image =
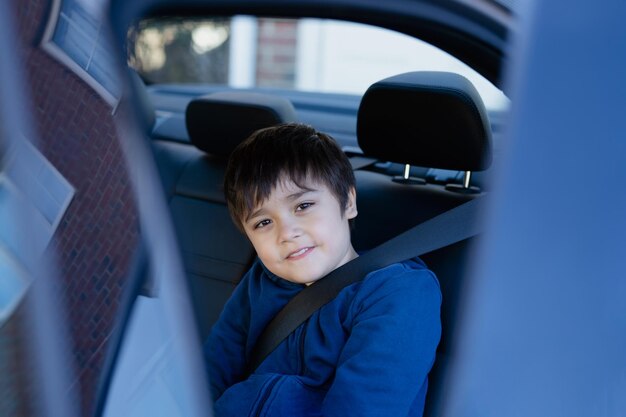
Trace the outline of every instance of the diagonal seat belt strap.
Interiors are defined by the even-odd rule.
[[[353,283],[360,281],[369,273],[394,263],[425,254],[472,237],[480,233],[481,229],[479,215],[485,202],[479,197],[454,208],[422,223],[395,237],[336,269],[324,277],[304,289],[291,299],[277,314],[264,329],[251,353],[248,368],[251,374],[276,347],[317,310],[334,299],[342,289]]]

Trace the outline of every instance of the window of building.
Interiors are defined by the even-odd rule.
[[[76,73],[113,106],[118,103],[121,93],[121,87],[108,34],[105,30],[104,17],[104,7],[107,2],[100,0],[53,0],[52,10],[42,45],[45,50]]]
[[[17,142],[8,152],[0,172],[0,324],[11,315],[14,308],[18,305],[30,282],[29,275],[26,271],[26,265],[33,265],[37,263],[50,242],[57,227],[72,199],[75,191],[69,183],[30,142],[25,139]]]

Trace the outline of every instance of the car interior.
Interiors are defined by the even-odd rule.
[[[356,104],[355,115],[343,116],[354,121],[357,147],[343,145],[354,164],[359,214],[353,232],[353,243],[357,251],[366,251],[410,228],[463,203],[485,195],[479,174],[491,166],[492,132],[485,107],[474,86],[461,75],[445,72],[411,72],[390,77],[373,84]],[[323,120],[323,114],[309,114],[305,104],[284,94],[248,89],[209,92],[193,90],[183,91],[166,86],[148,87],[144,93],[157,112],[152,131],[152,145],[179,243],[201,338],[205,339],[238,281],[254,259],[254,249],[230,219],[222,190],[223,176],[229,153],[254,130],[276,124],[295,121],[312,124],[310,120]],[[448,362],[453,346],[452,334],[456,319],[458,294],[463,288],[464,270],[474,238],[457,243],[427,254],[422,257],[439,278],[443,296],[442,315],[443,332],[435,366],[431,373],[427,405],[429,415],[435,415],[443,395],[437,388],[442,382],[438,377]]]
[[[429,380],[424,416],[481,415],[622,415],[626,405],[625,323],[623,265],[626,197],[613,191],[624,183],[626,62],[614,47],[624,38],[626,3],[515,2],[500,0],[309,0],[16,0],[0,3],[3,58],[0,62],[0,224],[0,415],[189,416],[213,415],[201,347],[232,291],[255,258],[253,247],[231,222],[222,191],[222,179],[230,152],[254,130],[286,122],[303,122],[334,137],[351,161],[357,181],[358,214],[351,238],[362,259],[400,241],[416,252],[438,276],[442,294],[441,318],[443,331]],[[344,43],[345,31],[326,36],[316,31],[330,21],[387,30],[445,53],[459,64],[448,69],[411,66],[374,76],[357,92],[291,88],[283,85],[231,83],[231,70],[259,80],[259,42],[246,50],[248,61],[232,60],[231,44],[260,39],[261,20],[275,21],[266,27],[278,28],[289,19],[291,30],[314,19],[313,34],[333,45]],[[201,60],[187,62],[182,55],[150,55],[153,75],[166,60],[177,70],[227,75],[228,81],[151,79],[129,55],[138,27],[147,29],[144,45],[170,53],[175,36],[170,23],[182,25],[186,46]],[[345,71],[336,83],[343,87],[364,73],[403,56],[412,65],[435,57],[379,43],[394,54],[364,57],[345,47],[331,57]],[[425,227],[467,206],[479,208],[455,220],[475,225],[471,237],[420,248],[448,231]],[[492,107],[478,80],[460,67],[468,67],[504,97],[505,106]],[[305,41],[309,77],[318,78],[320,51]],[[254,30],[235,40],[230,24],[253,21]],[[571,181],[553,181],[558,174],[578,172],[583,165],[586,173]],[[397,238],[415,230],[428,231],[409,243]],[[364,51],[372,50],[378,34],[361,41]],[[214,29],[192,33],[198,22]],[[41,225],[47,244],[33,235]],[[211,64],[213,50],[226,60]],[[126,63],[131,76],[118,78]],[[397,354],[415,357],[415,352],[398,349]]]

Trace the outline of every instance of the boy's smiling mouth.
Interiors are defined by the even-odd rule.
[[[297,260],[302,258],[308,255],[314,248],[314,246],[310,246],[312,247],[304,247],[290,253],[286,258],[288,260]]]

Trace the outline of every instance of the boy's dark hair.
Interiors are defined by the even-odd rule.
[[[227,165],[224,182],[224,190],[230,214],[238,228],[243,231],[243,219],[257,206],[267,199],[280,181],[287,179],[301,187],[307,179],[325,184],[336,198],[343,214],[346,208],[350,190],[355,187],[355,177],[348,158],[333,138],[304,124],[288,123],[258,130],[243,142],[232,152]]]

